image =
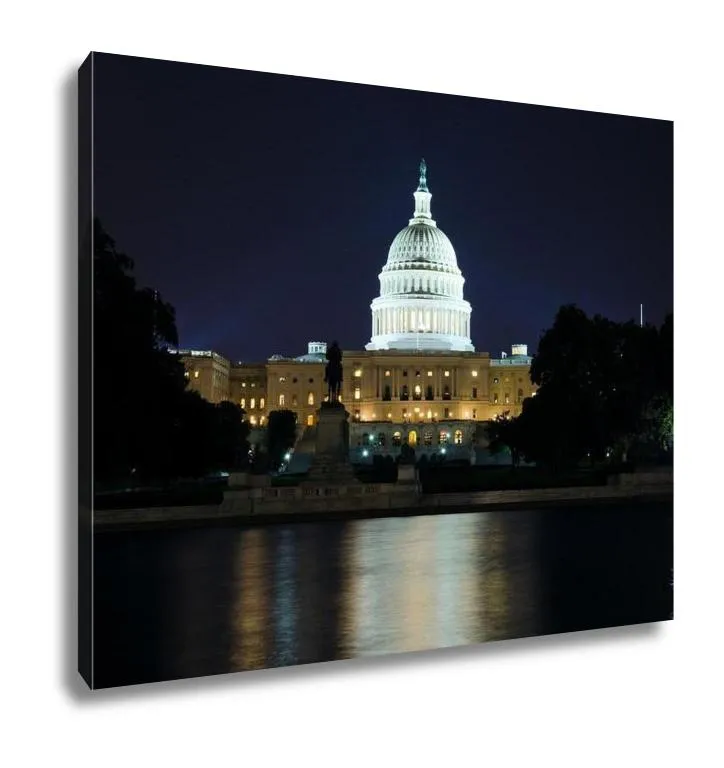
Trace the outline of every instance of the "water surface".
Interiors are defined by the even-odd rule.
[[[484,642],[501,639],[669,619],[673,613],[673,502],[637,502],[554,508],[254,527],[238,526],[104,533],[95,536],[95,685],[103,687]]]

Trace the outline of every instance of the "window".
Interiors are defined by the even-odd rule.
[[[496,384],[500,383],[499,382],[499,378],[498,377],[494,377],[493,379],[493,383]]]
[[[505,404],[509,404],[510,402],[510,397],[509,393],[505,393]]]
[[[280,394],[279,397],[279,406],[285,406],[285,396],[284,394]]]
[[[392,413],[390,412],[387,413],[387,418],[390,419],[392,418]]]
[[[401,390],[400,399],[403,400],[408,400],[409,398],[409,393],[408,386],[404,384]]]
[[[280,376],[279,378],[279,382],[282,383],[286,382],[286,377],[284,376]]]
[[[410,446],[413,447],[417,444],[417,434],[415,430],[411,430],[408,435],[407,441]]]
[[[402,372],[402,376],[405,377],[407,377],[407,370],[403,370]]]
[[[308,380],[308,383],[311,384],[314,382],[314,379],[310,377]]]
[[[477,377],[478,376],[478,372],[477,370],[473,370],[471,373],[471,374],[473,377]]]
[[[420,385],[416,384],[413,391],[414,393],[414,399],[416,400],[420,400],[422,396],[422,389]]]
[[[245,398],[241,398],[240,403],[241,408],[244,409],[246,406],[246,400]]]
[[[242,382],[241,386],[243,387],[241,388],[246,388],[247,385],[246,382]]]
[[[450,375],[450,371],[449,370],[445,370],[444,372],[444,376],[447,377],[451,376]]]
[[[493,403],[496,404],[498,403],[498,393],[494,393],[493,396]]]
[[[475,399],[478,397],[478,391],[477,387],[473,387],[472,390],[472,398]]]
[[[360,421],[360,412],[359,410],[355,410],[354,413],[354,417],[355,421]]]
[[[434,394],[432,385],[428,385],[426,388],[426,394],[425,396],[426,400],[433,400],[434,398]]]
[[[442,400],[449,400],[451,399],[450,390],[449,386],[445,386],[443,392]]]
[[[361,390],[359,387],[355,387],[354,392],[354,399],[356,400],[360,400],[361,398]]]
[[[194,373],[194,378],[199,378],[199,370],[195,370]]]
[[[263,398],[260,398],[259,408],[262,409],[265,407],[265,398],[261,397]]]
[[[445,408],[444,411],[444,418],[449,418],[450,414],[450,412],[448,408]]]
[[[256,416],[253,416],[253,414],[250,418],[250,424],[254,426],[256,425],[257,421]]]
[[[430,410],[427,411],[427,416],[428,420],[432,420],[432,411]]]
[[[311,390],[308,394],[308,398],[307,399],[308,405],[314,405],[314,394]]]
[[[472,416],[473,420],[477,419],[477,409],[473,409],[472,412]]]
[[[420,376],[421,375],[419,370],[418,369],[415,373],[415,375],[418,379]]]
[[[433,435],[432,431],[428,430],[426,430],[423,434],[423,442],[425,446],[430,446],[432,443]]]
[[[386,441],[386,435],[383,433],[379,433],[377,438],[378,442],[379,447],[385,447]]]
[[[298,405],[298,402],[297,395],[293,395],[292,398],[292,406],[294,407]]]
[[[401,443],[401,432],[397,431],[393,433],[392,438],[392,446],[395,447],[400,447]]]
[[[430,377],[434,376],[433,375],[433,371],[432,370],[428,370],[427,372],[427,376]]]
[[[383,401],[387,401],[391,400],[391,388],[389,385],[385,385],[384,389],[383,390],[383,398],[382,396]]]
[[[463,434],[461,430],[456,430],[454,434],[454,444],[457,445],[462,445],[463,441]]]
[[[307,425],[309,426],[313,426],[314,424],[314,416],[313,414],[309,414],[307,417]]]
[[[517,402],[521,404],[524,398],[524,394],[522,389],[518,389],[517,398]]]
[[[297,383],[297,379],[295,376],[292,380],[292,383]]]
[[[390,370],[385,370],[384,376],[389,377],[391,374]]]
[[[252,387],[250,388],[255,388],[256,384],[255,382],[252,382],[250,386]]]
[[[362,375],[362,370],[359,368],[358,368],[354,370],[354,377],[356,378],[360,378]]]
[[[438,442],[440,445],[444,445],[448,443],[449,439],[449,433],[445,430],[441,430],[439,433],[438,438]]]
[[[255,409],[255,398],[251,398],[250,401],[250,409]]]

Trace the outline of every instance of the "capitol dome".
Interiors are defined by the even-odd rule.
[[[471,306],[463,297],[464,278],[458,266],[455,251],[449,239],[432,218],[430,210],[431,194],[427,187],[425,160],[420,163],[419,185],[414,194],[415,211],[407,226],[396,235],[390,247],[386,264],[379,275],[380,294],[372,303],[372,338],[365,348],[369,350],[397,349],[475,351],[470,339],[470,324]]]

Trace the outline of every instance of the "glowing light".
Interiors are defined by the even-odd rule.
[[[361,377],[362,373],[362,370],[358,368],[354,372],[354,376],[358,378]]]
[[[371,434],[368,439],[369,439],[369,442],[374,442],[375,436]]]
[[[199,378],[199,372],[200,371],[196,370],[194,372],[194,378]]]
[[[291,453],[289,452],[287,452],[284,457],[286,461],[289,461],[291,457]]]
[[[365,457],[367,457],[369,454],[368,450],[366,449],[365,448],[362,452],[362,456]]]
[[[434,376],[433,375],[433,371],[429,370],[427,372],[427,376],[430,377]]]
[[[446,448],[445,447],[441,448],[441,454],[446,454]]]
[[[447,377],[451,376],[450,375],[450,371],[449,370],[445,370],[444,372],[444,376]]]

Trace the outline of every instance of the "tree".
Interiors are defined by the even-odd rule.
[[[134,470],[145,476],[167,475],[172,469],[170,458],[174,453],[174,436],[178,426],[178,416],[186,385],[183,364],[174,356],[167,353],[167,346],[178,344],[174,310],[155,290],[137,288],[131,259],[117,250],[115,243],[96,218],[94,225],[94,469],[97,480],[126,479]]]
[[[270,412],[267,427],[267,451],[272,469],[278,469],[287,451],[294,446],[296,435],[296,415],[293,411],[284,409]]]
[[[578,462],[588,455],[592,463],[608,456],[612,451],[625,460],[633,447],[639,447],[651,437],[650,422],[662,419],[651,414],[665,412],[666,399],[660,398],[672,389],[673,353],[673,318],[669,316],[660,330],[650,325],[642,327],[633,322],[617,323],[597,315],[591,318],[573,304],[559,308],[552,327],[542,337],[531,367],[531,379],[538,387],[537,396],[524,405],[520,421],[528,451],[538,459],[556,466]]]
[[[487,422],[485,426],[486,436],[488,440],[488,449],[491,455],[497,455],[508,449],[511,457],[511,464],[514,468],[519,466],[521,458],[521,431],[518,419],[510,416],[510,411],[497,415],[492,421]]]

